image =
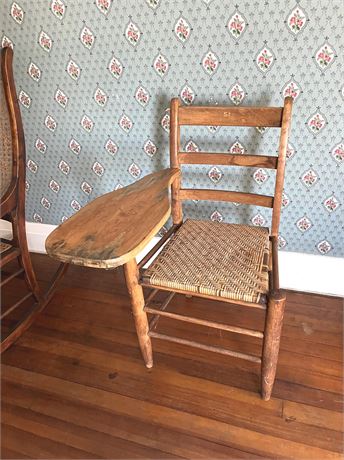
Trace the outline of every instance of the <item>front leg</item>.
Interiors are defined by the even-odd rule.
[[[278,291],[280,292],[274,292],[269,296],[266,317],[264,333],[263,354],[262,358],[261,375],[262,382],[261,384],[262,398],[265,400],[269,400],[271,396],[273,386],[275,379],[280,343],[286,297],[284,292]]]
[[[146,367],[151,369],[153,366],[153,360],[151,340],[148,334],[149,328],[147,315],[143,309],[145,304],[143,290],[139,282],[139,270],[135,258],[132,259],[124,265],[124,270],[127,287],[131,301],[132,310],[134,318],[136,330],[141,351]]]

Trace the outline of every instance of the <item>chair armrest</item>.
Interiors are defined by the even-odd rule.
[[[136,256],[146,245],[164,224],[170,215],[171,209],[169,195],[169,187],[176,178],[180,176],[180,170],[176,168],[170,168],[146,176],[133,184],[109,193],[95,199],[62,224],[49,235],[46,241],[46,250],[49,256],[64,262],[91,267],[104,268],[112,268],[122,265]]]

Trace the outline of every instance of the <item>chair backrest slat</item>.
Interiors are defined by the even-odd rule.
[[[287,145],[291,120],[292,98],[288,97],[284,101],[284,107],[232,107],[216,106],[212,107],[196,106],[181,106],[178,98],[172,99],[170,117],[170,145],[171,167],[178,168],[185,164],[207,164],[233,166],[243,166],[276,169],[276,180],[274,196],[270,196],[234,191],[198,189],[181,189],[181,179],[176,180],[172,186],[172,216],[174,225],[182,223],[182,200],[197,200],[228,201],[273,208],[272,216],[271,235],[277,237],[280,219]],[[260,127],[274,127],[281,128],[278,156],[254,155],[239,155],[227,153],[191,152],[180,152],[180,127],[183,125],[225,126]]]
[[[202,189],[180,189],[180,200],[199,200],[220,201],[235,202],[245,204],[253,204],[259,206],[271,208],[273,207],[274,198],[270,196],[256,194],[252,193],[248,193],[233,191],[222,190]]]
[[[258,167],[270,169],[277,169],[278,157],[270,156],[258,155],[221,153],[212,153],[208,152],[204,153],[200,152],[199,153],[179,152],[178,156],[180,164],[197,164],[220,165],[234,166],[253,167]]]
[[[262,127],[281,127],[282,120],[283,108],[277,107],[236,107],[216,106],[212,107],[198,106],[183,106],[179,108],[179,125],[198,125],[231,126]]]

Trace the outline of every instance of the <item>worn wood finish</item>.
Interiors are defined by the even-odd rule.
[[[276,175],[274,199],[271,229],[271,235],[278,237],[280,219],[284,180],[286,159],[286,155],[289,133],[291,124],[291,120],[293,100],[291,97],[286,97],[284,105],[280,138],[278,160],[278,165]]]
[[[46,244],[46,250],[50,256],[63,262],[99,268],[114,268],[131,260],[142,250],[168,219],[171,210],[168,191],[170,185],[180,174],[179,169],[166,169],[147,176],[131,185],[104,195],[94,200],[62,224],[47,237]]]
[[[264,400],[270,400],[271,395],[276,373],[278,357],[283,320],[286,297],[285,293],[281,291],[275,291],[269,296],[266,317],[266,322],[264,330],[264,337],[262,363],[261,375],[262,383],[262,396]]]
[[[21,306],[25,305],[24,312],[15,325],[7,329],[2,326],[1,351],[9,347],[21,334],[25,330],[26,326],[41,308],[42,297],[31,262],[26,236],[25,223],[25,177],[26,169],[24,133],[13,73],[13,49],[4,47],[1,51],[1,85],[4,91],[5,100],[1,100],[1,117],[8,117],[11,132],[0,132],[1,137],[5,138],[10,135],[12,154],[12,177],[8,187],[0,200],[0,218],[11,221],[13,237],[9,243],[13,247],[1,255],[0,264],[1,269],[16,259],[20,266],[20,270],[16,269],[3,280],[2,287],[10,282],[14,282],[15,278],[23,273],[28,292],[18,299],[1,315],[1,320],[9,316]],[[32,297],[31,307],[26,307],[26,301]]]
[[[179,152],[178,157],[180,164],[199,164],[218,165],[231,166],[254,167],[259,167],[271,169],[277,169],[278,157],[259,155],[254,155],[246,154],[242,155],[226,153],[212,153],[208,152],[204,153]]]
[[[202,320],[165,311],[160,312],[148,305],[144,311],[143,281],[139,284],[138,267],[134,258],[167,220],[172,209],[173,227],[161,242],[153,248],[140,264],[140,268],[150,259],[183,221],[182,208],[182,200],[196,200],[229,201],[273,208],[272,236],[276,236],[276,227],[278,229],[284,173],[286,146],[291,116],[292,99],[286,99],[284,108],[266,107],[182,107],[178,98],[173,98],[170,104],[170,153],[171,169],[150,175],[134,184],[96,199],[63,224],[49,236],[46,245],[48,254],[57,259],[65,262],[99,268],[112,268],[125,264],[124,268],[127,286],[130,296],[140,348],[147,368],[153,366],[151,342],[149,336],[196,347],[205,350],[214,351],[260,363],[261,358],[215,346],[207,345],[192,340],[182,339],[166,334],[150,331],[146,312],[156,315],[152,323],[155,329],[159,316],[238,333],[263,338],[263,332],[237,327],[226,327],[221,323]],[[188,161],[188,154],[180,152],[180,125],[196,125],[256,126],[275,127],[282,127],[278,159],[265,156],[246,156],[232,155],[216,154],[204,154],[203,158],[207,165],[215,159],[221,164],[257,166],[262,164],[267,167],[277,168],[276,178],[275,198],[256,194],[221,190],[181,189],[180,166]],[[266,322],[266,333],[272,337],[265,337],[262,368],[263,372],[263,396],[265,400],[270,399],[276,368],[279,343],[278,330],[283,314],[270,312],[280,312],[283,308],[270,307]],[[271,255],[272,286],[278,287],[277,253]],[[194,162],[200,162],[203,154],[190,154],[190,158]],[[279,299],[281,294],[277,291],[269,300],[271,306],[274,299]],[[253,306],[250,302],[238,301],[238,305]],[[169,202],[168,189],[171,185],[171,209]],[[130,219],[123,219],[123,213],[130,215]],[[264,309],[264,305],[257,304],[256,308]],[[275,304],[283,304],[278,300],[274,300]],[[216,300],[223,300],[219,295]],[[191,294],[186,290],[184,294]]]
[[[280,218],[287,145],[291,119],[292,99],[286,97],[283,108],[231,107],[220,107],[180,106],[179,100],[175,98],[171,103],[171,160],[173,165],[178,168],[183,164],[213,164],[247,166],[260,166],[263,162],[265,167],[277,168],[276,175],[275,192],[273,197],[255,194],[222,190],[190,189],[180,189],[180,181],[175,187],[173,194],[176,209],[180,210],[182,200],[192,200],[230,201],[273,208],[271,231],[271,243],[269,261],[269,285],[273,292],[269,292],[269,305],[266,320],[264,336],[264,347],[262,359],[262,396],[266,401],[270,398],[276,371],[277,360],[285,299],[284,295],[279,291],[278,266],[278,252],[277,239]],[[188,153],[179,151],[179,125],[260,126],[280,127],[281,131],[278,158],[249,155],[228,155],[221,153]],[[174,340],[178,342],[179,338],[152,332],[152,336],[170,341]],[[182,316],[168,312],[164,312],[160,315],[178,320],[187,321]],[[201,325],[206,324],[188,315],[188,321]],[[193,341],[188,341],[189,345],[205,347],[197,343]],[[146,311],[156,314],[156,310],[148,307]],[[178,223],[182,219],[181,212],[178,211]],[[181,343],[187,344],[187,340]]]
[[[343,299],[288,291],[277,376],[272,397],[267,403],[259,398],[259,364],[172,343],[153,339],[156,365],[150,372],[144,369],[128,304],[129,300],[121,270],[107,271],[71,266],[54,298],[32,326],[13,347],[2,354],[2,458],[56,458],[61,459],[90,458],[171,458],[236,459],[240,458],[341,459],[343,450],[342,391],[342,359]],[[195,297],[187,300],[180,294],[170,304],[171,311],[182,313],[207,311],[215,321],[240,319],[245,326],[259,328],[258,316],[264,313]],[[218,344],[253,355],[259,354],[258,339],[224,333],[212,329],[203,334],[204,343]],[[159,323],[162,333],[200,340],[198,326],[162,319]],[[56,262],[43,255],[34,254],[32,258],[44,290],[55,270]],[[24,289],[16,280],[14,288]]]
[[[24,203],[18,203],[18,193],[23,199],[25,196],[25,142],[22,121],[18,101],[16,95],[16,89],[13,74],[13,50],[10,48],[3,48],[1,51],[1,83],[4,89],[5,101],[1,101],[1,110],[7,110],[9,118],[11,132],[12,158],[12,180],[6,192],[1,198],[1,219],[7,214],[10,214],[17,206],[24,207]],[[3,132],[2,136],[6,135]]]
[[[139,271],[135,259],[132,259],[124,265],[124,270],[127,288],[129,293],[136,330],[141,351],[146,367],[150,369],[153,365],[153,358],[151,341],[148,334],[149,328],[147,315],[144,309],[145,302],[142,288],[139,283]]]
[[[37,302],[29,313],[21,319],[15,329],[11,331],[9,335],[3,338],[0,347],[0,354],[12,345],[33,323],[37,317],[43,310],[50,301],[53,296],[55,292],[56,288],[66,272],[68,268],[68,265],[61,263],[58,268],[52,276],[43,297],[41,298],[40,302]],[[17,277],[13,277],[14,280]]]
[[[236,202],[240,203],[273,208],[274,197],[262,195],[257,194],[240,192],[223,190],[199,189],[181,189],[179,194],[180,200],[199,200],[222,201]]]
[[[159,309],[154,308],[146,306],[144,309],[147,313],[163,316],[173,319],[191,323],[204,326],[210,327],[212,328],[240,334],[261,338],[265,335],[260,331],[244,328],[232,326],[226,324],[192,317],[184,315],[177,314],[172,312],[163,311],[163,308]]]
[[[208,107],[191,105],[192,106],[180,106],[178,122],[181,125],[198,125],[233,126],[262,127],[281,127],[283,108],[277,107],[241,107],[219,106]]]
[[[271,245],[271,249],[270,247],[271,255],[270,253],[271,267],[271,289],[272,291],[276,291],[280,289],[279,280],[278,255],[278,237],[276,236],[272,236],[270,237]]]
[[[164,334],[158,333],[154,331],[149,331],[149,336],[155,338],[168,341],[169,342],[175,343],[188,346],[207,351],[221,354],[238,358],[256,363],[261,363],[261,358],[256,356],[251,355],[226,349],[222,347],[208,345],[197,342],[192,340],[184,339],[177,337]]]
[[[180,100],[177,98],[172,98],[170,106],[170,164],[172,168],[180,168],[178,153],[180,150],[180,137],[179,116]],[[181,185],[181,178],[179,177],[174,182],[171,187],[171,196],[172,216],[172,220],[174,225],[180,225],[183,220],[182,205],[179,197]]]

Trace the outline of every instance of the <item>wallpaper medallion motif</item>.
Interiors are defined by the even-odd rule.
[[[15,51],[15,76],[26,136],[27,158],[27,220],[55,224],[65,220],[88,202],[101,194],[127,185],[149,173],[168,166],[169,99],[178,95],[184,104],[282,105],[284,96],[292,96],[295,102],[292,129],[287,152],[287,166],[279,244],[281,249],[338,256],[344,256],[344,173],[344,93],[343,70],[344,41],[341,32],[344,9],[342,0],[296,0],[281,2],[274,0],[237,3],[231,0],[72,0],[2,0],[1,5],[1,46],[12,46]],[[273,128],[228,129],[216,126],[183,129],[181,143],[186,152],[207,151],[224,151],[234,154],[276,154],[278,137]],[[261,168],[250,168],[240,177],[239,168],[194,165],[184,169],[184,180],[188,187],[241,190],[264,194],[273,193],[274,171]],[[185,215],[196,218],[247,223],[254,225],[267,225],[271,216],[268,209],[237,204],[189,201],[185,205]]]

